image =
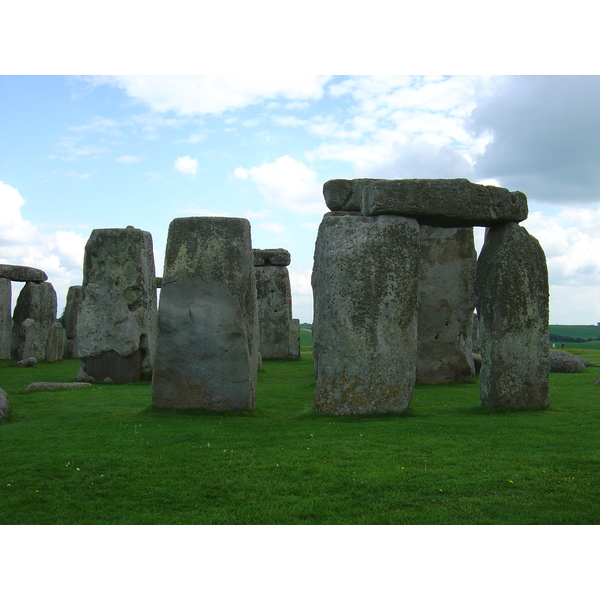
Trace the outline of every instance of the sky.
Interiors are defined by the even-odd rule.
[[[528,196],[529,218],[521,224],[539,240],[547,256],[550,286],[550,323],[595,324],[600,321],[600,140],[600,76],[515,75],[320,75],[286,73],[273,75],[126,76],[0,75],[0,263],[21,264],[44,269],[57,292],[60,316],[69,286],[81,284],[84,247],[92,229],[134,226],[152,233],[157,275],[161,275],[169,223],[178,216],[232,216],[250,220],[253,248],[287,248],[293,257],[289,269],[293,300],[293,316],[303,322],[312,322],[311,270],[318,226],[327,209],[322,194],[323,183],[332,178],[464,178],[523,192]],[[476,227],[476,245],[480,249],[485,231]],[[21,286],[13,284],[13,304]]]

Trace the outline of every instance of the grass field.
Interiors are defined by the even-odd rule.
[[[302,331],[302,361],[265,361],[258,382],[257,409],[251,412],[215,414],[186,411],[160,411],[152,409],[150,384],[94,384],[91,389],[25,393],[24,386],[33,381],[74,381],[79,361],[40,364],[30,369],[9,369],[10,361],[0,361],[0,386],[8,393],[13,411],[9,422],[0,423],[0,524],[596,524],[600,523],[600,449],[597,442],[600,419],[600,386],[592,385],[600,370],[592,367],[579,374],[551,374],[551,402],[549,410],[518,413],[481,407],[476,383],[416,387],[411,407],[404,415],[336,418],[311,413],[314,378],[309,333]],[[584,347],[575,351],[600,364],[600,351]]]

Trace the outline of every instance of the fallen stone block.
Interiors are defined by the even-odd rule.
[[[41,391],[50,391],[60,389],[85,388],[89,388],[92,387],[90,383],[78,382],[36,382],[30,384],[25,388],[24,392]]]
[[[4,390],[0,388],[0,419],[4,420],[8,418],[11,409],[7,394]]]
[[[23,359],[10,365],[12,367],[23,368],[32,367],[36,366],[38,360],[34,357],[28,357],[30,358]]]

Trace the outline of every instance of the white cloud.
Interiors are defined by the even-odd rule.
[[[323,88],[329,77],[324,76],[284,74],[272,75],[250,75],[156,76],[131,76],[99,77],[92,79],[98,84],[110,84],[124,89],[128,95],[146,104],[153,110],[159,112],[174,111],[181,115],[206,114],[217,114],[274,99],[289,101],[317,100],[323,96]]]
[[[124,155],[117,158],[115,162],[130,164],[136,163],[141,161],[142,159],[141,157],[132,155]]]
[[[288,267],[290,279],[290,283],[292,294],[293,309],[292,310],[294,318],[298,318],[302,322],[312,323],[313,319],[313,295],[311,283],[311,279],[312,269],[297,269],[292,266]]]
[[[176,160],[174,166],[176,170],[183,174],[190,175],[196,175],[198,167],[198,162],[196,159],[192,159],[189,155],[187,156],[181,157]]]
[[[261,223],[257,226],[262,229],[279,235],[283,234],[287,230],[286,226],[281,223],[277,222],[268,222],[264,223]]]
[[[26,203],[17,189],[0,181],[0,213],[4,217],[0,231],[0,263],[23,265],[38,268],[46,272],[49,281],[57,292],[60,313],[66,299],[68,286],[81,284],[84,248],[87,239],[72,231],[56,231],[52,233],[46,233],[21,216],[21,209]],[[13,306],[17,299],[19,286],[15,285],[13,296]]]
[[[322,184],[318,182],[318,174],[301,162],[285,155],[272,162],[248,169],[240,168],[235,169],[234,176],[241,180],[250,180],[257,185],[259,191],[265,199],[267,203],[277,208],[303,214],[324,214],[327,210],[322,193]]]

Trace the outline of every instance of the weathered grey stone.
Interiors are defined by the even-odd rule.
[[[64,330],[60,322],[56,321],[49,328],[48,332],[45,357],[46,361],[53,362],[61,360],[63,356],[65,341]]]
[[[86,374],[94,380],[101,381],[108,377],[119,384],[151,378],[156,336],[156,281],[153,252],[152,237],[149,232],[131,227],[108,229],[94,229],[85,247],[83,278],[83,291],[77,318],[77,338],[79,354],[82,364],[78,377],[87,380]]]
[[[273,251],[263,251],[254,249],[254,258],[260,338],[260,353],[263,359],[285,359],[290,358],[290,324],[292,317],[292,300],[289,274],[286,266],[275,266],[267,257],[258,261],[256,257],[262,253],[268,257]],[[280,255],[288,251],[281,250]],[[257,262],[261,262],[261,266],[256,266]]]
[[[82,382],[35,382],[30,384],[25,388],[24,392],[43,391],[51,391],[59,389],[88,388],[92,387],[90,383]]]
[[[157,346],[152,386],[152,406],[159,408],[195,408],[221,411],[253,409],[256,401],[256,386],[259,357],[259,338],[255,272],[249,223],[246,219],[217,217],[176,218],[170,224],[166,250],[159,310]]]
[[[83,286],[78,285],[69,287],[67,294],[64,316],[65,331],[66,339],[64,346],[63,355],[64,358],[79,358],[79,351],[77,337],[77,321],[81,305],[81,301],[83,294]]]
[[[159,289],[162,287],[162,277],[156,277],[156,288]]]
[[[545,255],[537,240],[515,222],[489,228],[477,264],[476,287],[477,310],[479,317],[482,364],[480,375],[480,395],[482,403],[487,406],[504,406],[518,408],[538,408],[547,406],[549,395],[549,374],[550,364],[548,344],[549,293],[547,269]]]
[[[35,367],[37,363],[37,359],[34,357],[28,357],[28,358],[18,361],[10,365],[11,367],[22,368]]]
[[[519,222],[525,220],[528,212],[526,196],[521,192],[511,192],[504,188],[475,184],[465,179],[402,179],[396,180],[374,179],[355,179],[353,180],[330,180],[323,185],[323,192],[328,208],[333,211],[356,211],[365,216],[392,214],[418,218],[420,222],[433,226],[454,227],[488,226],[504,222]]]
[[[300,332],[300,323],[299,319],[291,319],[290,324],[289,349],[289,358],[293,360],[301,360]]]
[[[418,346],[416,378],[417,383],[426,383],[430,384],[471,381],[475,373],[472,355],[472,318],[475,304],[474,291],[477,255],[475,248],[472,228],[451,229],[447,228],[437,228],[421,225],[420,234]]]
[[[0,388],[0,420],[4,420],[8,419],[11,409],[9,400],[7,395],[5,391]]]
[[[48,278],[46,273],[39,269],[25,266],[0,264],[0,276],[16,282],[35,282],[39,283],[47,281]]]
[[[6,278],[0,277],[0,359],[11,359],[12,322],[11,307],[12,296],[11,281]]]
[[[39,360],[45,359],[49,333],[51,328],[56,321],[57,305],[56,292],[50,282],[37,283],[29,281],[23,287],[18,297],[13,316],[12,347],[12,356],[16,359],[21,359],[30,356],[34,356]]]
[[[267,265],[280,266],[288,266],[291,262],[291,257],[290,252],[282,248],[276,249],[253,249],[254,257],[254,266],[263,266]]]
[[[328,214],[322,220],[316,241],[312,282],[314,297],[313,333],[316,379],[313,408],[316,412],[339,415],[394,412],[402,412],[409,406],[414,388],[416,360],[419,245],[419,226],[416,220],[397,216],[368,217]]]
[[[479,373],[481,369],[482,359],[481,355],[477,353],[472,353],[472,357],[474,365],[475,371],[477,373]]]
[[[575,373],[584,372],[587,366],[585,361],[580,357],[566,352],[555,350],[549,351],[550,363],[550,372],[564,372]]]

